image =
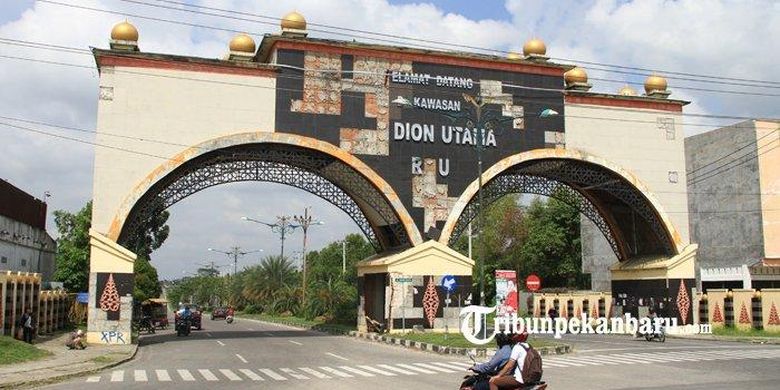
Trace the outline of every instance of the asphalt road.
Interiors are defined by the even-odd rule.
[[[180,387],[203,389],[226,386],[232,388],[349,389],[379,389],[402,388],[425,389],[457,389],[469,360],[465,357],[447,355],[443,356],[370,342],[239,319],[231,326],[222,321],[204,320],[204,330],[191,332],[191,336],[178,338],[170,331],[142,337],[142,345],[133,361],[103,372],[46,387],[50,389],[139,389]],[[671,339],[664,343],[635,340],[629,337],[588,335],[575,337],[565,336],[563,341],[572,343],[577,351],[573,354],[545,357],[545,377],[550,389],[621,389],[684,387],[694,389],[731,389],[736,388],[777,389],[780,382],[780,346]]]

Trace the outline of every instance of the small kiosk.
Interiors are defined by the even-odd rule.
[[[359,301],[357,330],[364,331],[375,328],[372,324],[381,324],[381,328],[390,332],[399,332],[421,328],[439,332],[458,332],[460,308],[471,304],[473,260],[436,241],[428,241],[422,244],[402,251],[369,257],[357,264]]]

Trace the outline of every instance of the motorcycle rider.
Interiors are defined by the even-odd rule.
[[[489,361],[484,363],[476,364],[470,368],[470,370],[478,373],[482,373],[490,375],[496,372],[504,366],[509,359],[511,354],[513,342],[512,341],[512,335],[502,333],[498,333],[495,337],[497,348],[495,353]],[[489,390],[489,384],[487,380],[482,380],[477,382],[473,386],[473,390]]]
[[[184,308],[179,311],[179,320],[182,322],[189,324],[192,316],[192,313],[189,305],[185,305]]]
[[[526,330],[521,331],[523,332],[513,335],[512,340],[515,344],[512,348],[509,360],[505,364],[498,374],[489,379],[489,390],[508,389],[515,389],[523,386],[523,381],[522,372],[527,352],[530,347],[526,342],[528,338],[528,334]],[[506,375],[514,368],[513,375]]]

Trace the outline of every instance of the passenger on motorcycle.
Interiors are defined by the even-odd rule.
[[[523,377],[522,372],[527,352],[530,347],[526,342],[528,337],[527,330],[521,333],[515,334],[511,339],[515,344],[511,351],[510,358],[498,374],[489,379],[489,390],[508,389],[514,389],[523,386]],[[506,375],[514,368],[513,375]]]
[[[511,336],[503,333],[498,333],[495,338],[497,349],[490,361],[472,366],[470,369],[475,372],[489,375],[493,375],[504,366],[510,357],[513,343],[512,344]],[[487,380],[480,380],[473,384],[473,390],[489,390],[489,384]]]
[[[184,320],[185,319],[190,319],[192,315],[192,313],[189,306],[187,304],[179,313],[179,317]]]

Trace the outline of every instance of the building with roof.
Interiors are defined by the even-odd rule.
[[[43,281],[51,281],[53,276],[55,263],[56,243],[52,237],[46,232],[46,203],[16,187],[7,181],[0,179],[0,271],[11,271],[40,273]]]

